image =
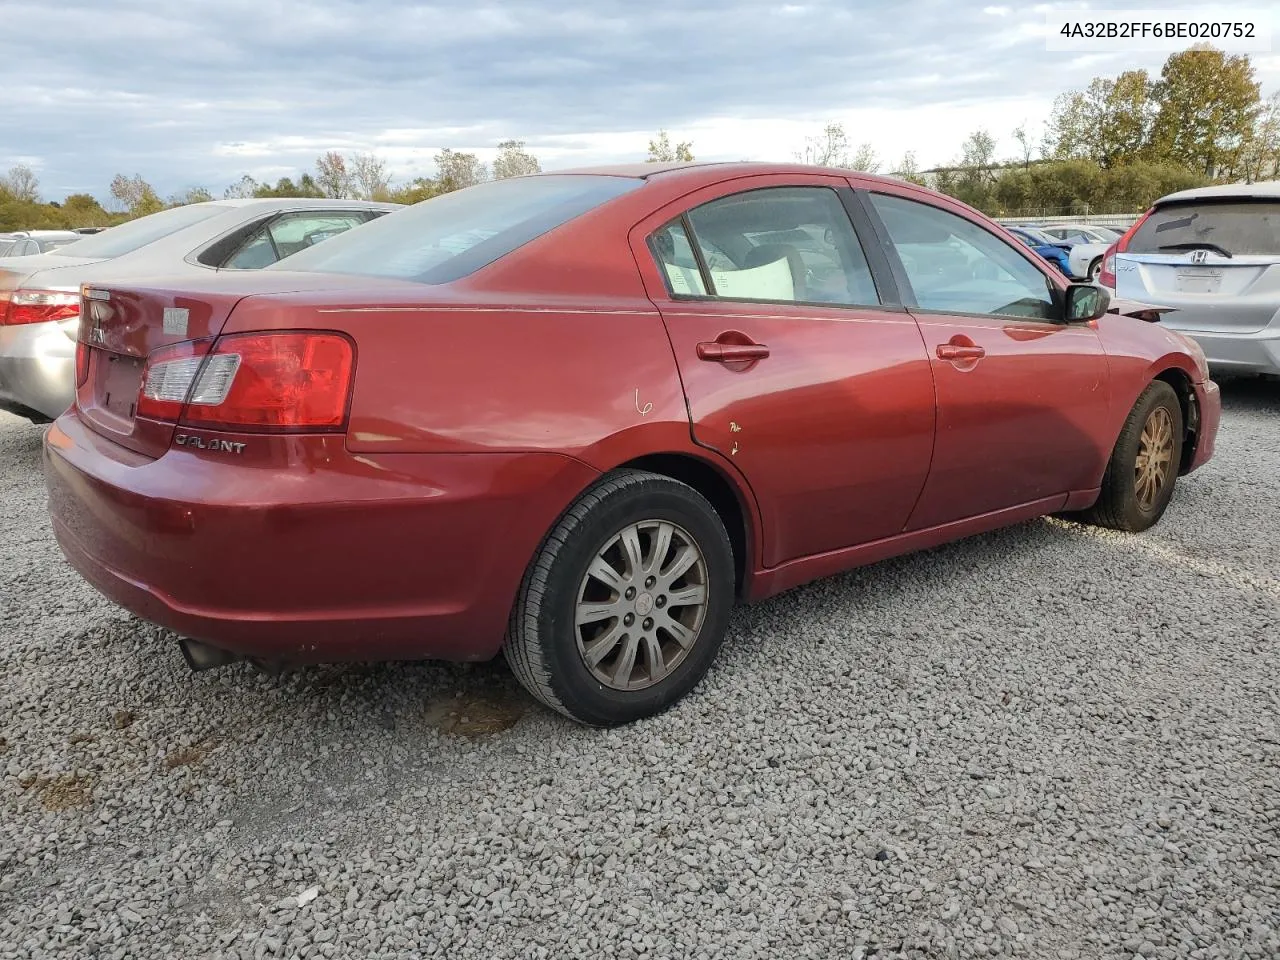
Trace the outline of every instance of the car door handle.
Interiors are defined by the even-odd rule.
[[[771,354],[767,345],[753,343],[747,344],[712,342],[699,342],[696,347],[697,356],[701,360],[715,362],[747,362],[766,358]]]
[[[938,344],[936,354],[939,359],[951,361],[977,360],[985,357],[985,349],[977,345],[966,345],[950,343]]]

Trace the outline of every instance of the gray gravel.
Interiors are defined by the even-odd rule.
[[[193,676],[168,637],[102,601],[63,564],[49,533],[38,469],[39,430],[0,413],[0,958],[170,958],[963,957],[1271,958],[1280,954],[1280,655],[1280,384],[1225,384],[1227,411],[1217,461],[1184,482],[1162,526],[1138,538],[1047,519],[832,579],[738,613],[716,669],[695,695],[664,716],[613,732],[587,731],[532,705],[503,667],[423,664],[313,668],[275,679],[239,667]]]

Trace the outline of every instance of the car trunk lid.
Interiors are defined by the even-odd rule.
[[[158,458],[169,448],[178,425],[138,415],[137,406],[148,357],[163,348],[190,344],[193,354],[201,353],[218,337],[238,302],[256,294],[285,293],[349,286],[350,280],[335,276],[261,272],[236,277],[234,285],[213,277],[202,282],[184,279],[173,286],[132,284],[85,284],[81,291],[81,316],[78,340],[76,406],[85,422],[95,432],[141,454]]]
[[[1250,333],[1268,326],[1280,308],[1280,201],[1262,198],[1233,198],[1176,202],[1155,208],[1115,257],[1116,294],[1121,297],[1163,303],[1178,310],[1167,321],[1177,328],[1207,332]]]

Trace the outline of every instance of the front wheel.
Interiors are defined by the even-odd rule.
[[[1101,274],[1102,262],[1102,257],[1094,259],[1090,264],[1088,271],[1088,278],[1090,282],[1097,283]]]
[[[525,576],[510,621],[504,654],[518,680],[539,701],[579,722],[601,727],[621,724],[661,712],[692,690],[710,667],[726,631],[734,593],[734,559],[727,533],[714,507],[692,487],[660,475],[626,469],[607,476],[579,497],[547,538]]]
[[[1172,498],[1181,460],[1183,437],[1183,415],[1177,395],[1169,384],[1158,380],[1152,382],[1139,397],[1124,424],[1105,472],[1099,499],[1082,517],[1086,522],[1122,531],[1137,532],[1148,529],[1160,519]]]

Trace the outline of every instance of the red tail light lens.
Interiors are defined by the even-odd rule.
[[[355,352],[350,341],[340,334],[312,332],[234,334],[218,339],[212,350],[207,350],[208,340],[159,350],[149,358],[137,407],[138,415],[192,426],[253,431],[334,431],[345,427]]]
[[[1114,290],[1116,286],[1115,265],[1115,257],[1117,253],[1125,251],[1132,237],[1155,209],[1151,208],[1142,214],[1134,224],[1111,246],[1105,252],[1099,275],[1099,283]]]
[[[83,386],[88,378],[89,371],[90,349],[87,345],[82,342],[77,342],[75,346],[75,372],[77,389]]]
[[[7,295],[7,309],[0,313],[0,325],[20,325],[78,318],[80,311],[80,297],[78,292],[73,292],[27,289],[17,289]]]

